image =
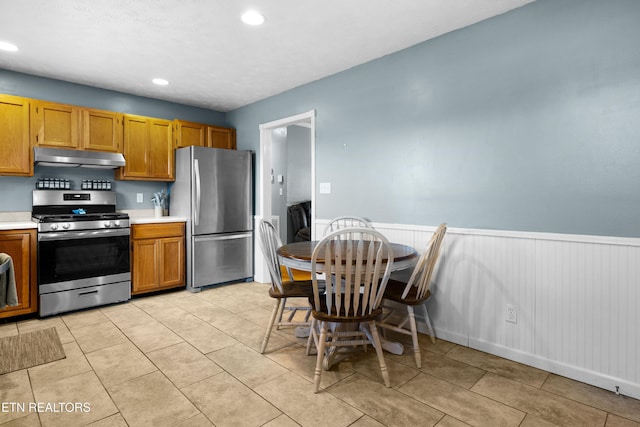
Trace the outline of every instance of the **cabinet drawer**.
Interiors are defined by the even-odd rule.
[[[160,238],[169,237],[179,237],[184,236],[185,224],[181,222],[177,223],[169,223],[147,224],[134,224],[132,227],[132,239],[138,239]]]
[[[131,297],[131,281],[125,281],[116,283],[85,288],[69,290],[44,294],[40,294],[40,308],[39,312],[40,316],[48,316],[69,311],[98,306],[118,302],[128,301]]]

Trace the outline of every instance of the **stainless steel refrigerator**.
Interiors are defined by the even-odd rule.
[[[252,209],[253,203],[252,152],[191,146],[176,150],[176,180],[171,189],[170,202],[170,214],[187,218],[186,231],[186,268],[187,291],[198,292],[202,287],[223,283],[250,280],[253,276],[253,228]]]

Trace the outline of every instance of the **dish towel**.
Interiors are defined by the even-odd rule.
[[[13,263],[11,256],[5,253],[0,253],[0,310],[7,306],[17,306],[18,302],[17,293]]]

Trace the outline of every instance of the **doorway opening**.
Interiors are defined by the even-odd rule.
[[[305,193],[310,196],[311,240],[315,237],[316,200],[315,183],[315,109],[307,112],[266,123],[260,125],[260,158],[258,174],[259,178],[258,202],[260,210],[256,218],[256,223],[264,218],[276,222],[284,242],[286,242],[287,216],[281,205],[277,205],[281,191],[284,198],[289,178],[274,171],[273,156],[283,132],[290,126],[295,126],[309,129],[310,145],[310,164],[306,165],[310,171],[308,192]],[[255,280],[259,282],[270,282],[268,274],[259,245],[255,245]]]

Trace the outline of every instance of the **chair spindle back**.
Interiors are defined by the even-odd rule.
[[[273,289],[283,293],[283,288],[280,264],[277,254],[277,249],[283,245],[277,231],[273,225],[268,220],[261,220],[259,227],[259,244],[265,258],[271,279]]]
[[[380,232],[367,228],[358,227],[341,229],[330,233],[322,239],[314,249],[311,262],[313,290],[316,307],[320,307],[320,298],[325,298],[328,315],[335,315],[343,317],[350,317],[369,314],[380,306],[385,288],[391,271],[393,260],[393,250],[387,239]],[[326,292],[322,295],[318,277],[319,272],[326,276]],[[324,263],[317,261],[324,258]]]
[[[374,229],[370,222],[365,219],[359,217],[351,216],[341,216],[331,220],[325,229],[324,234],[325,236],[334,231],[346,228],[352,228],[361,227],[370,229]]]
[[[429,290],[432,275],[439,257],[441,244],[447,229],[447,224],[441,223],[434,233],[425,251],[420,257],[406,286],[401,298],[406,298],[410,291],[412,286],[417,286],[417,299],[423,299]]]

